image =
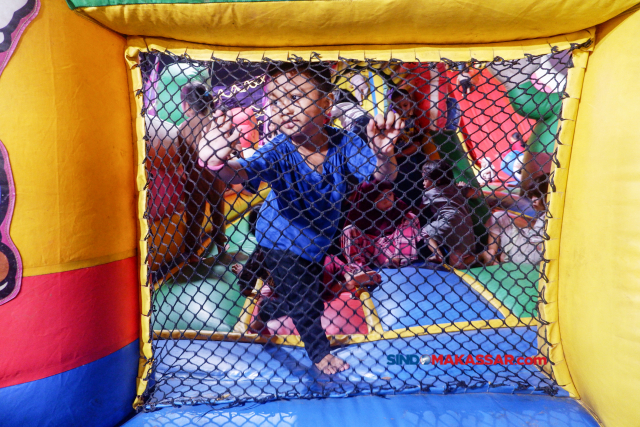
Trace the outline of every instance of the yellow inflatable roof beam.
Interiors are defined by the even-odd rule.
[[[116,32],[127,35],[159,37],[223,46],[252,47],[365,45],[432,44],[475,44],[539,38],[574,32],[605,22],[637,4],[638,0],[601,1],[597,0],[462,0],[452,1],[402,0],[263,1],[161,0],[67,0],[70,7]]]

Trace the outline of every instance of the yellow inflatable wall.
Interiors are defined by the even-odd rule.
[[[569,168],[560,248],[559,289],[559,317],[560,333],[571,378],[585,405],[593,410],[605,426],[637,426],[640,421],[640,408],[636,398],[640,385],[640,146],[638,136],[638,119],[640,115],[640,56],[635,50],[635,44],[640,38],[640,11],[618,17],[597,27],[597,40],[586,71]]]
[[[25,276],[54,273],[116,261],[134,256],[137,241],[134,184],[133,151],[127,77],[123,55],[126,39],[70,12],[63,1],[45,1],[41,14],[28,29],[21,44],[30,43],[24,50],[19,45],[0,79],[0,138],[8,150],[16,185],[16,203],[11,229],[11,235],[23,258]]]
[[[116,425],[129,414],[135,394],[135,382],[140,324],[137,255],[138,232],[136,228],[134,154],[126,65],[124,61],[125,38],[69,11],[63,0],[45,0],[17,43],[17,47],[0,77],[0,139],[6,147],[15,185],[15,206],[10,232],[24,265],[22,285],[15,298],[0,306],[0,343],[0,390],[3,411],[1,425],[94,425],[98,419],[102,425]],[[101,375],[103,390],[120,390],[113,401],[86,380],[92,375]],[[132,378],[129,382],[118,381],[119,375]],[[15,5],[20,2],[2,2],[2,7]],[[3,187],[2,198],[8,196]]]

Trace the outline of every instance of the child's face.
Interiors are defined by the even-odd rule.
[[[428,178],[423,178],[423,185],[426,191],[433,187],[433,181]]]
[[[289,73],[278,75],[270,80],[266,86],[267,96],[270,101],[272,114],[271,121],[279,131],[290,137],[296,142],[304,142],[321,133],[326,120],[326,113],[332,104],[331,95],[325,96],[316,88],[316,84],[304,74]]]
[[[411,100],[403,97],[398,99],[394,103],[394,108],[397,113],[401,114],[401,116],[405,118],[409,117],[413,115],[413,106]]]
[[[545,203],[543,199],[541,198],[535,198],[533,199],[532,200],[532,205],[533,209],[540,212],[545,210]]]
[[[388,189],[381,192],[381,193],[376,200],[376,208],[382,211],[385,211],[392,208],[395,200],[395,194],[390,190]]]

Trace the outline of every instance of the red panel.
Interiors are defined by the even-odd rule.
[[[535,120],[525,118],[515,113],[506,94],[507,92],[502,85],[491,73],[487,68],[481,71],[483,83],[478,85],[476,89],[464,97],[459,91],[454,92],[462,112],[461,125],[474,159],[485,158],[492,163],[494,170],[499,172],[498,180],[509,180],[510,176],[501,171],[501,163],[504,155],[510,151],[515,150],[522,152],[524,148],[518,142],[514,147],[507,137],[516,130],[523,136],[524,141],[528,141]]]
[[[0,332],[0,388],[36,380],[63,372],[94,361],[119,350],[139,337],[139,294],[137,257],[127,259],[93,267],[65,272],[24,278],[20,294],[13,300],[0,307],[0,321],[3,326]]]

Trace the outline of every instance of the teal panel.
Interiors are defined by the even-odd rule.
[[[162,120],[178,125],[184,121],[184,115],[181,106],[181,88],[188,83],[199,82],[205,83],[210,78],[208,69],[204,67],[196,67],[186,64],[178,63],[167,66],[161,73],[157,88],[158,98],[156,104],[157,116]]]
[[[154,329],[178,330],[191,329],[201,331],[212,331],[227,332],[232,330],[240,315],[246,298],[238,292],[236,284],[237,278],[231,271],[229,266],[222,264],[213,264],[215,260],[213,251],[207,259],[196,268],[187,265],[183,267],[178,275],[164,283],[154,294],[154,306],[157,307],[155,316]],[[227,252],[231,254],[238,254],[237,261],[242,263],[255,248],[255,237],[251,235],[248,221],[244,218],[227,228],[228,245]],[[214,252],[216,245],[211,245]]]

